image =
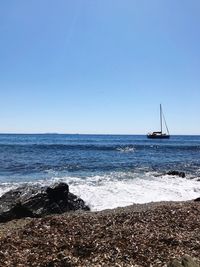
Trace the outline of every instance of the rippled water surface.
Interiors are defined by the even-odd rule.
[[[98,209],[126,205],[135,202],[141,203],[144,202],[162,200],[176,200],[189,199],[200,195],[199,176],[200,178],[200,136],[173,136],[168,140],[155,140],[147,139],[146,136],[98,135],[62,135],[58,134],[30,135],[11,135],[2,134],[0,137],[0,194],[11,188],[23,183],[37,183],[48,184],[57,181],[64,181],[70,184],[71,190],[84,198],[94,209]],[[172,177],[165,174],[170,170],[177,170],[186,172],[186,178]]]

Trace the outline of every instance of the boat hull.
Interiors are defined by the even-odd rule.
[[[169,139],[170,137],[170,135],[147,135],[147,138],[152,139]]]

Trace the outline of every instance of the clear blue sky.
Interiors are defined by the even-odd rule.
[[[144,134],[159,127],[159,104],[162,103],[165,114],[171,134],[200,134],[200,0],[194,0],[64,0],[12,0],[10,1],[0,1],[0,132],[34,133],[38,132]]]

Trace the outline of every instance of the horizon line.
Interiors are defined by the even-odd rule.
[[[37,133],[31,132],[12,132],[0,132],[0,135],[112,135],[129,136],[139,135],[141,136],[145,136],[148,134],[134,133],[66,133],[48,132],[35,132]],[[200,136],[200,134],[170,134],[170,136]]]

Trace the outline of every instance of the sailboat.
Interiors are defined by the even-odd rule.
[[[150,133],[147,134],[147,138],[158,139],[165,139],[170,138],[169,130],[168,129],[165,118],[163,113],[161,103],[160,105],[160,127],[161,127],[160,131],[157,131]],[[165,124],[165,125],[167,132],[168,133],[163,133],[163,119]]]

